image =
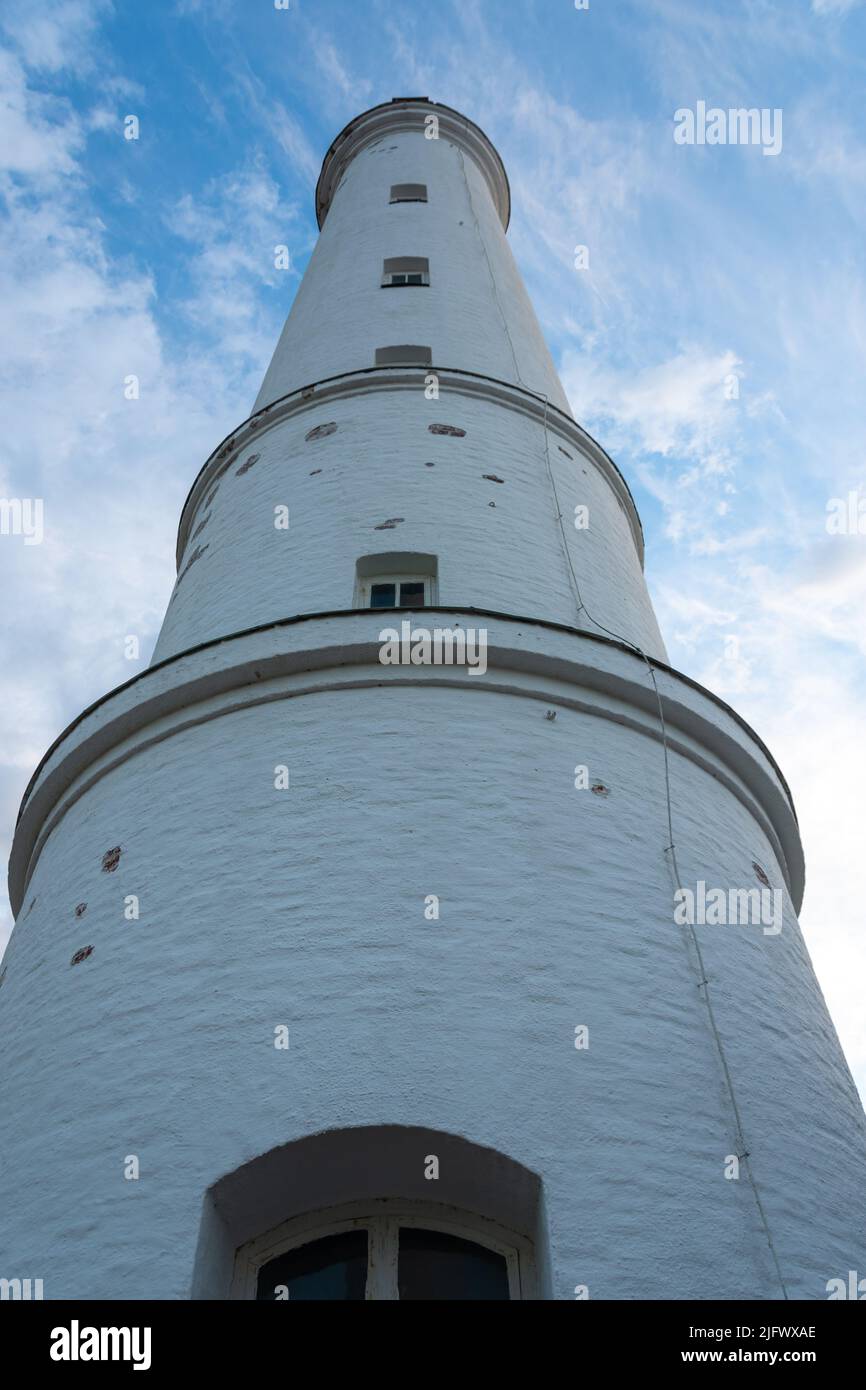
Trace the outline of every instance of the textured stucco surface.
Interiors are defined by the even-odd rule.
[[[255,405],[257,409],[303,385],[374,364],[375,348],[399,344],[429,345],[435,363],[522,384],[549,397],[554,405],[571,412],[483,175],[470,156],[446,139],[428,140],[419,131],[405,131],[358,152],[338,188]],[[380,288],[384,258],[421,255],[430,261],[430,286],[405,290]],[[410,181],[428,184],[428,203],[389,204],[390,186]]]
[[[305,411],[265,431],[222,476],[208,506],[198,505],[180,567],[179,578],[154,655],[155,662],[202,641],[294,614],[352,607],[357,559],[381,552],[412,552],[437,556],[441,603],[481,607],[591,628],[586,609],[603,625],[661,658],[665,655],[626,511],[605,477],[570,444],[567,456],[544,424],[495,403],[450,393],[428,401],[421,380],[416,388],[374,391]],[[427,427],[439,422],[466,430],[465,437],[432,434]],[[336,432],[305,442],[312,428],[335,422]],[[588,507],[588,527],[577,530],[574,523],[576,505]],[[288,530],[275,527],[275,507],[289,507]],[[579,612],[566,546],[585,608]],[[190,556],[203,545],[207,547],[184,574]],[[252,467],[238,474],[252,454],[259,454]],[[566,525],[557,520],[557,498]]]
[[[505,1152],[544,1178],[555,1296],[588,1282],[592,1297],[774,1297],[779,1293],[748,1186],[722,1177],[733,1136],[729,1109],[687,942],[673,921],[659,744],[613,722],[566,710],[549,722],[538,700],[419,686],[328,692],[256,706],[186,730],[109,773],[68,811],[43,849],[10,949],[0,1011],[5,1154],[0,1193],[6,1216],[4,1263],[45,1278],[48,1296],[186,1296],[205,1189],[226,1172],[270,1147],[332,1125],[415,1124],[444,1129]],[[756,1174],[791,1294],[822,1298],[826,1280],[864,1263],[863,1115],[791,912],[777,938],[752,927],[703,927],[702,943]],[[754,857],[781,883],[772,849],[740,802],[688,759],[674,759],[676,835],[683,878],[752,885]],[[576,761],[610,789],[606,798],[572,787]],[[124,848],[115,874],[100,871],[101,855],[114,844]],[[140,895],[141,920],[124,921],[123,897]],[[290,1025],[289,1053],[272,1048],[276,1024]],[[139,1155],[142,1179],[124,1181],[123,1158]],[[440,921],[424,921],[424,897],[441,896]],[[275,764],[291,768],[289,791],[273,789]],[[574,1026],[590,1026],[590,1050],[573,1049]],[[70,968],[71,952],[92,943],[91,959]]]
[[[45,840],[71,803],[125,759],[170,736],[189,723],[199,723],[244,705],[332,688],[412,681],[448,683],[464,690],[477,690],[479,680],[461,667],[409,668],[380,663],[382,624],[394,617],[362,609],[291,620],[213,641],[149,669],[100,700],[71,725],[43,759],[24,798],[10,861],[9,891],[14,911],[21,909],[28,880]],[[522,695],[613,719],[661,741],[658,699],[662,699],[668,744],[706,769],[741,800],[775,846],[794,905],[799,908],[803,890],[802,848],[789,791],[769,752],[731,709],[679,674],[656,666],[653,673],[640,655],[595,635],[479,611],[433,609],[422,612],[428,627],[482,627],[487,637],[488,668],[482,688]],[[410,628],[420,615],[409,615]]]

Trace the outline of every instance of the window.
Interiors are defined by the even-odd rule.
[[[435,606],[438,598],[437,583],[437,561],[435,556],[409,552],[389,552],[362,557],[357,563],[354,603],[357,608],[388,609],[399,607],[417,608]]]
[[[415,285],[420,286],[429,286],[429,262],[427,258],[415,257],[399,257],[384,259],[381,287],[387,287]]]
[[[366,582],[365,589],[368,601],[361,606],[377,609],[399,607],[420,607],[429,606],[429,590],[430,580],[414,576],[407,578],[370,579]]]
[[[521,1300],[531,1280],[531,1244],[489,1220],[447,1206],[423,1202],[373,1201],[300,1217],[249,1243],[237,1253],[234,1296],[261,1301],[420,1301]]]
[[[408,365],[428,366],[432,364],[432,352],[429,347],[416,345],[396,345],[376,349],[375,358],[375,366]]]
[[[324,1292],[331,1299],[413,1299],[440,1290],[445,1277],[451,1282],[445,1298],[502,1291],[502,1262],[506,1269],[508,1298],[524,1301],[553,1298],[541,1178],[506,1154],[443,1131],[408,1125],[363,1125],[304,1135],[249,1158],[211,1184],[204,1197],[190,1295],[195,1300],[250,1300],[291,1297],[305,1299]],[[440,1163],[438,1182],[418,1192],[421,1158],[436,1154]],[[413,556],[417,568],[422,559],[435,565],[436,556]]]
[[[398,1287],[400,1300],[474,1299],[506,1300],[510,1298],[507,1262],[504,1255],[472,1241],[445,1232],[417,1227],[400,1228],[398,1240]]]
[[[427,188],[426,184],[411,183],[392,185],[390,192],[390,203],[419,202],[428,202]]]
[[[364,1300],[367,1280],[368,1260],[368,1238],[366,1230],[349,1230],[300,1245],[267,1262],[258,1272],[256,1295],[257,1301],[276,1301],[281,1297],[295,1301],[326,1300]]]

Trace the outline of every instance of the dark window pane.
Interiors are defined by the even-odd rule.
[[[400,587],[400,602],[402,606],[424,606],[424,582],[416,582],[402,583]]]
[[[422,285],[422,275],[418,273],[411,273],[406,276],[406,281],[407,285]]]
[[[432,364],[432,351],[430,347],[418,345],[399,345],[381,348],[377,348],[375,354],[375,366],[400,365],[425,365]]]
[[[481,1245],[441,1232],[406,1227],[399,1231],[399,1261],[398,1272],[399,1296],[401,1300],[509,1300],[509,1291],[506,1262],[503,1257]]]
[[[422,184],[402,184],[392,186],[390,193],[390,202],[418,201],[427,202],[427,186]]]
[[[395,588],[395,584],[375,584],[371,586],[371,597],[370,604],[371,608],[383,608],[394,607],[396,603]]]
[[[362,1230],[342,1233],[314,1241],[285,1253],[270,1261],[259,1270],[256,1301],[278,1301],[276,1292],[277,1286],[287,1286],[289,1301],[304,1300],[365,1300],[367,1261],[367,1232]]]

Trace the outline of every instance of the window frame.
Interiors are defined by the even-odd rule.
[[[429,345],[415,344],[387,344],[374,349],[374,368],[389,368],[394,367],[415,369],[433,367],[433,351]]]
[[[429,200],[428,189],[428,185],[417,183],[405,183],[390,185],[389,205],[394,205],[404,203],[427,203]],[[423,189],[423,195],[407,196],[394,196],[398,189],[414,189],[419,190]]]
[[[392,257],[384,259],[380,283],[380,287],[386,288],[391,287],[430,287],[429,257]]]
[[[536,1278],[533,1243],[488,1218],[444,1204],[396,1199],[375,1199],[312,1212],[294,1218],[242,1245],[236,1252],[231,1300],[255,1301],[260,1269],[275,1257],[324,1237],[364,1228],[368,1234],[368,1259],[365,1301],[399,1301],[398,1262],[400,1227],[411,1227],[439,1231],[470,1241],[501,1256],[505,1260],[510,1301],[524,1301],[533,1297]]]
[[[397,603],[392,607],[373,608],[371,603],[372,587],[378,584],[388,584],[401,585],[405,583],[424,583],[424,608],[435,607],[437,596],[435,575],[414,571],[391,573],[383,572],[368,576],[357,576],[357,607],[374,612],[389,612],[403,607],[413,609],[416,605],[404,605]]]
[[[384,276],[379,287],[388,288],[430,287],[429,272],[413,272],[394,272]]]

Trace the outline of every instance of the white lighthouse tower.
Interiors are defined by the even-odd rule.
[[[506,240],[510,189],[499,155],[481,130],[453,109],[414,97],[374,108],[351,122],[328,150],[316,193],[320,236],[253,411],[205,462],[180,516],[177,582],[150,668],[87,709],[47,752],[24,797],[9,870],[16,921],[0,988],[1,1276],[44,1280],[45,1298],[825,1299],[829,1282],[866,1269],[866,1124],[797,924],[804,865],[791,795],[769,752],[730,707],[669,666],[643,577],[641,521],[615,463],[573,418]],[[383,662],[383,633],[408,623],[405,661]]]

